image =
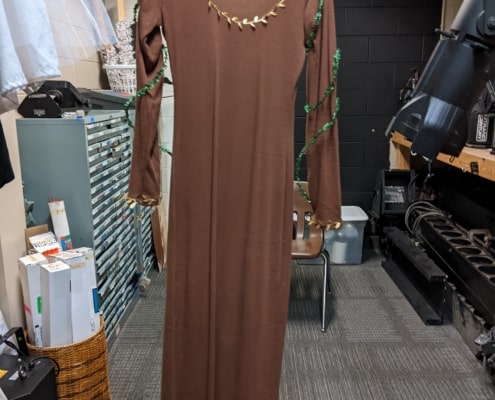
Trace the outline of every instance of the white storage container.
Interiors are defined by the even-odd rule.
[[[364,229],[368,216],[359,206],[342,206],[342,227],[338,230],[333,230],[325,231],[325,243],[324,245],[330,256],[330,264],[360,264],[362,260],[363,241]]]

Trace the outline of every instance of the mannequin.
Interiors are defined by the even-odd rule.
[[[291,259],[294,104],[298,79],[307,58],[307,79],[308,99],[307,138],[313,137],[332,117],[335,107],[335,91],[328,92],[333,76],[333,56],[336,50],[333,0],[262,0],[255,2],[240,0],[199,0],[193,1],[141,0],[136,37],[137,83],[139,88],[150,82],[162,66],[162,31],[168,45],[175,95],[175,111],[167,269],[167,295],[165,317],[162,400],[277,400],[288,305]],[[157,126],[162,87],[160,82],[137,101],[133,155],[128,199],[145,205],[155,206],[160,200],[160,170]],[[307,153],[309,193],[314,210],[313,223],[335,229],[340,225],[340,188],[337,125],[328,125]]]

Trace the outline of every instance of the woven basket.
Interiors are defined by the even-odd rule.
[[[111,394],[109,384],[108,357],[104,324],[103,319],[101,319],[101,323],[100,330],[94,335],[84,340],[68,345],[53,347],[38,347],[27,344],[30,356],[40,356],[49,357],[57,361],[60,367],[60,371],[56,379],[58,399],[63,400],[69,399],[74,400],[107,400],[111,399]]]
[[[135,94],[136,90],[136,65],[109,65],[105,64],[102,69],[105,69],[109,82],[111,89],[117,92],[127,94]]]

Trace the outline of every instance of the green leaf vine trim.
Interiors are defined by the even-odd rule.
[[[337,96],[335,104],[335,108],[330,121],[326,122],[305,144],[297,156],[295,163],[295,179],[297,183],[298,189],[302,196],[309,202],[312,202],[308,193],[307,193],[299,182],[301,181],[300,175],[301,165],[303,159],[309,149],[323,133],[330,129],[335,125],[340,107],[340,100]],[[324,102],[335,90],[339,67],[340,67],[341,53],[341,49],[336,49],[333,58],[333,73],[331,81],[323,96],[315,105],[310,106],[307,101],[304,108],[307,114],[308,114],[317,110],[321,107]]]
[[[125,102],[124,107],[128,124],[131,128],[135,128],[129,116],[129,110],[131,105],[135,102],[137,98],[146,95],[156,84],[163,77],[168,61],[168,54],[167,47],[162,46],[163,62],[162,66],[151,81],[147,83],[144,87],[140,89],[129,99]],[[172,155],[171,151],[160,145],[160,149],[170,155]]]
[[[301,163],[303,158],[307,153],[310,147],[314,145],[317,139],[325,132],[330,129],[335,125],[337,118],[338,111],[340,110],[340,100],[337,96],[335,110],[332,114],[331,120],[325,123],[306,143],[301,150],[296,160],[295,167],[295,179],[296,179],[299,191],[304,198],[309,202],[311,202],[309,195],[302,187],[302,185],[298,182],[301,181],[300,175]]]
[[[133,23],[135,27],[137,23],[137,21],[138,13],[140,5],[138,0],[134,5],[133,10]]]
[[[131,105],[135,103],[136,99],[145,95],[150,91],[163,76],[168,62],[168,52],[167,47],[163,46],[161,49],[163,57],[163,64],[160,70],[156,74],[153,79],[149,82],[142,88],[138,90],[133,96],[124,103],[124,108],[129,127],[133,129],[134,126],[129,116],[129,110]],[[138,0],[134,5],[133,12],[133,24],[136,28],[138,16],[140,5]],[[172,152],[168,149],[161,145],[159,145],[161,151],[165,152],[171,156]]]
[[[320,108],[324,102],[326,98],[328,98],[335,90],[335,84],[337,80],[341,57],[341,50],[337,49],[334,54],[333,59],[333,70],[331,83],[325,91],[324,96],[312,106],[306,101],[304,108],[307,113],[314,111]]]
[[[321,22],[323,11],[325,0],[319,0],[319,4],[317,12],[315,15],[314,20],[314,24],[312,29],[306,42],[306,54],[308,54],[314,47],[314,40],[319,29]]]
[[[300,177],[301,162],[309,149],[323,133],[330,129],[335,125],[340,107],[340,100],[337,96],[335,110],[330,121],[326,123],[318,130],[314,136],[309,139],[301,150],[296,160],[295,167],[295,176],[301,195],[309,202],[311,201],[309,196],[299,183]],[[163,65],[152,80],[136,92],[124,105],[126,116],[130,127],[134,128],[129,116],[129,109],[138,97],[142,97],[151,90],[163,75],[168,61],[168,53],[167,49],[164,45],[162,48],[163,58]],[[281,0],[275,5],[273,9],[262,17],[256,17],[251,21],[244,19],[239,27],[239,22],[233,19],[234,17],[228,17],[227,13],[223,12],[210,0],[208,0],[209,7],[214,9],[219,15],[227,19],[229,23],[234,22],[242,31],[242,24],[251,26],[255,29],[254,23],[266,23],[266,18],[270,16],[276,16],[275,10],[278,8],[285,8],[285,0]],[[332,79],[322,98],[315,105],[310,106],[307,101],[304,107],[307,113],[315,111],[321,107],[324,102],[334,91],[341,58],[341,52],[338,48],[333,57],[333,74]],[[306,55],[314,48],[314,41],[320,25],[325,0],[320,0],[318,10],[315,16],[313,28],[306,43]],[[137,24],[137,16],[139,8],[139,2],[136,2],[134,9],[134,23]],[[164,146],[159,145],[160,150],[172,156],[172,152]]]

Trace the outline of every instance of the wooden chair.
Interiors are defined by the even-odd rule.
[[[329,255],[327,251],[324,247],[324,230],[308,224],[313,211],[311,205],[308,201],[302,194],[299,189],[298,183],[294,181],[293,198],[294,196],[293,227],[292,254],[292,260],[323,258],[323,272],[321,302],[321,331],[325,332],[327,327],[326,316],[327,296],[330,292],[329,261]],[[299,182],[306,193],[308,189],[307,182]]]

